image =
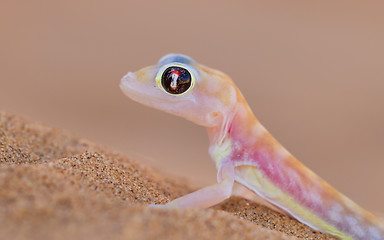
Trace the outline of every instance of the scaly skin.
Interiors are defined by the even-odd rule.
[[[135,100],[149,106],[180,116],[206,127],[210,140],[209,152],[216,164],[218,172],[218,184],[204,188],[172,201],[161,207],[177,208],[210,207],[230,197],[232,193],[232,188],[235,181],[241,184],[271,203],[314,229],[329,233],[342,239],[384,239],[384,222],[372,214],[368,212],[340,193],[302,164],[274,139],[268,131],[261,125],[252,112],[242,94],[227,75],[199,64],[184,55],[169,54],[162,58],[157,65],[144,68],[135,73],[129,73],[122,79],[120,87],[126,95]],[[181,67],[189,71],[191,75],[191,85],[186,92],[174,94],[166,91],[162,84],[162,75],[165,69],[172,66]],[[172,84],[173,88],[176,82],[175,78]]]

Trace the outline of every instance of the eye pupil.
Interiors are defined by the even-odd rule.
[[[179,94],[183,93],[189,89],[191,85],[191,76],[189,72],[185,69],[181,67],[174,66],[168,68],[164,71],[162,76],[161,81],[163,87],[168,93],[175,94]]]

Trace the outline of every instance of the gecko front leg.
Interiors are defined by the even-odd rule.
[[[196,191],[181,197],[171,201],[164,205],[150,205],[151,207],[172,208],[207,208],[215,205],[229,198],[232,194],[232,190],[234,183],[235,176],[234,175],[234,169],[232,164],[224,164],[218,172],[218,183],[210,186],[205,187]]]

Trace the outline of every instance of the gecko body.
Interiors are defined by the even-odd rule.
[[[209,152],[216,165],[218,183],[201,189],[174,200],[163,206],[173,208],[206,208],[219,203],[231,196],[235,182],[239,183],[297,219],[317,230],[328,233],[343,239],[368,239],[377,240],[384,239],[384,222],[372,214],[360,207],[351,200],[336,190],[306,167],[293,156],[265,129],[257,119],[239,90],[228,76],[221,72],[207,67],[196,62],[187,56],[179,54],[168,54],[159,60],[158,64],[141,69],[134,73],[128,73],[121,81],[120,87],[125,94],[132,99],[148,106],[156,108],[187,119],[199,125],[206,127],[210,141]]]

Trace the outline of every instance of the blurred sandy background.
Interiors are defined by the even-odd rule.
[[[184,176],[199,187],[215,182],[215,168],[207,153],[208,140],[204,129],[180,119],[135,103],[122,94],[118,86],[121,77],[128,72],[155,63],[164,53],[175,52],[187,54],[200,62],[228,73],[242,91],[259,119],[289,151],[305,164],[348,196],[368,209],[384,214],[384,124],[384,3],[380,1],[221,1],[104,1],[86,0],[52,1],[46,0],[24,1],[2,0],[0,4],[0,108],[44,123],[65,129],[128,154],[133,155],[173,175]]]

